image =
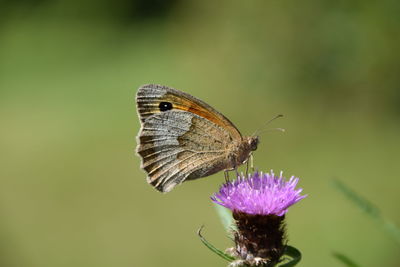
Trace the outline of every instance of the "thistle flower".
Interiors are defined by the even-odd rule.
[[[237,228],[234,232],[235,247],[229,250],[232,255],[240,259],[231,263],[232,266],[238,266],[242,265],[253,266],[273,266],[278,263],[285,250],[286,243],[284,218],[289,207],[307,196],[300,194],[303,189],[295,189],[299,179],[293,176],[287,182],[281,172],[278,178],[272,171],[269,173],[262,173],[256,172],[248,177],[240,176],[234,181],[223,184],[218,192],[214,194],[211,198],[214,202],[231,210],[236,223]]]
[[[247,214],[260,215],[269,215],[273,214],[277,216],[282,216],[286,213],[288,208],[305,197],[300,195],[302,189],[295,189],[299,179],[293,176],[286,182],[281,172],[279,177],[275,176],[273,172],[270,173],[262,173],[256,172],[247,178],[240,176],[234,181],[222,185],[219,191],[211,198],[214,202],[227,208],[233,211],[239,211]]]

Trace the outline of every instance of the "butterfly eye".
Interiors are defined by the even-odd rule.
[[[257,136],[253,136],[255,137],[251,137],[251,139],[249,141],[250,147],[252,151],[255,151],[257,148],[259,141],[259,137]]]
[[[172,103],[168,102],[160,102],[159,107],[160,111],[163,111],[161,112],[171,110],[173,108]]]

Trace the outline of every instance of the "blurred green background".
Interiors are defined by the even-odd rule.
[[[134,97],[138,86],[148,83],[159,83],[183,90],[206,101],[231,119],[244,134],[249,134],[280,112],[286,116],[270,124],[270,128],[283,127],[287,132],[268,131],[262,134],[260,147],[255,154],[255,165],[262,170],[283,170],[286,176],[296,175],[301,178],[300,185],[309,196],[291,209],[287,216],[289,243],[303,251],[303,260],[299,266],[343,266],[331,256],[334,251],[344,253],[363,266],[400,266],[399,246],[332,186],[331,179],[336,177],[380,207],[385,216],[399,223],[400,78],[400,2],[392,0],[374,1],[338,1],[202,0],[136,0],[96,1],[40,0],[10,1],[0,2],[0,161],[0,266],[97,266],[227,266],[225,262],[203,247],[195,232],[204,223],[206,238],[220,248],[231,246],[209,198],[223,181],[223,173],[182,185],[167,195],[160,194],[147,184],[134,151],[139,124],[136,113]]]

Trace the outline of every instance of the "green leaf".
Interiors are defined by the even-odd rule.
[[[230,233],[232,229],[235,229],[236,227],[234,223],[234,222],[231,211],[228,209],[218,204],[214,203],[214,207],[216,210],[218,214],[222,224],[227,232]]]
[[[290,267],[294,266],[300,262],[302,256],[300,251],[294,247],[290,246],[286,246],[285,250],[283,255],[286,256],[290,257],[292,259],[284,258],[283,261],[276,266],[283,267]]]
[[[333,256],[340,261],[345,265],[348,267],[359,267],[359,265],[357,264],[352,260],[345,255],[340,253],[335,252],[334,254],[333,252]]]
[[[380,226],[396,241],[400,244],[400,228],[395,225],[394,223],[387,219],[382,216],[380,210],[374,205],[366,199],[362,197],[339,180],[335,179],[333,182],[336,188],[341,192],[359,208],[363,211],[369,216],[377,221]]]
[[[236,259],[235,258],[227,254],[220,250],[215,247],[210,243],[202,236],[201,232],[203,228],[203,227],[204,226],[200,227],[197,233],[200,239],[206,247],[210,249],[213,252],[225,260],[231,262]]]
[[[392,222],[386,219],[383,219],[383,228],[384,228],[386,232],[390,233],[390,234],[400,245],[400,229]]]
[[[350,200],[355,204],[362,210],[368,214],[370,216],[376,219],[380,218],[380,212],[378,208],[371,203],[366,199],[357,194],[356,192],[351,189],[346,185],[340,181],[336,179],[334,181],[333,179],[334,186],[340,191]]]

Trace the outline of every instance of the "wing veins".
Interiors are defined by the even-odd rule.
[[[181,183],[193,172],[183,171],[189,167],[189,164],[192,164],[197,162],[201,160],[201,158],[198,159],[190,163],[188,163],[182,168],[178,170],[172,174],[164,178],[155,185],[157,188],[160,184],[166,183],[170,180],[179,173],[183,173],[184,174],[182,180],[178,182]],[[190,158],[188,157],[179,162],[180,163],[182,163],[188,159]],[[201,163],[195,166],[194,169],[197,170],[197,167],[201,166]],[[213,159],[218,158],[218,156],[216,156],[211,159]],[[211,161],[212,160],[210,159],[207,161]]]
[[[211,135],[200,127],[196,126],[195,126],[197,130],[201,131],[203,133],[202,137],[203,136],[209,137],[218,142],[222,144],[224,144],[222,141],[216,138],[214,137],[216,136]],[[141,129],[151,131],[158,131],[162,130],[163,132],[167,132],[169,133],[168,129],[150,128],[146,128],[144,127]],[[185,129],[179,127],[173,126],[168,125],[168,127],[173,128],[174,128],[185,131],[185,133],[189,131]],[[213,125],[218,131],[221,131],[215,124],[210,121]],[[178,135],[177,135],[178,137],[180,136]],[[160,121],[162,121],[161,119]],[[201,135],[200,133],[199,135]]]

